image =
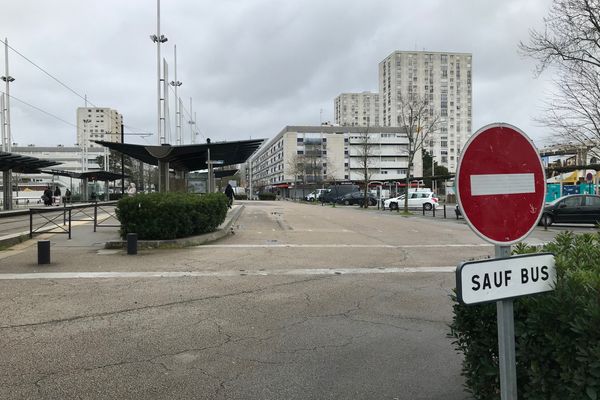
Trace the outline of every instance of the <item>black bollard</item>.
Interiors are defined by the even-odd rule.
[[[50,241],[48,240],[42,240],[38,241],[38,264],[50,264]]]
[[[138,238],[137,237],[137,233],[128,233],[127,236],[127,254],[129,255],[133,255],[137,254],[137,242]]]

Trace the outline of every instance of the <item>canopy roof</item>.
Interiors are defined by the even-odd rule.
[[[100,170],[96,171],[80,172],[69,171],[50,169],[52,170],[45,170],[40,172],[53,175],[63,176],[80,179],[87,179],[91,181],[113,181],[128,177],[128,175],[124,175],[117,173],[109,172]]]
[[[208,168],[207,163],[209,152],[210,150],[210,159],[214,161],[222,161],[222,165],[232,165],[244,163],[263,143],[265,139],[248,140],[231,142],[222,142],[177,146],[173,146],[166,144],[159,146],[153,146],[100,141],[95,142],[111,149],[122,153],[146,163],[153,165],[157,165],[159,160],[163,162],[169,162],[169,167],[178,170],[196,171]]]
[[[41,168],[48,168],[46,167],[62,164],[58,162],[40,159],[33,157],[20,155],[20,154],[5,152],[0,151],[0,170],[4,171],[13,170],[13,172],[26,173],[39,173]]]

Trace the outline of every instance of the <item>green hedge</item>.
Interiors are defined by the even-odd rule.
[[[519,398],[537,400],[600,399],[600,233],[576,235],[569,232],[558,234],[554,241],[540,250],[555,253],[557,276],[556,291],[523,297],[514,301],[517,375]],[[500,399],[499,386],[496,304],[466,306],[458,304],[454,295],[455,302],[450,334],[458,351],[464,354],[463,370],[468,390],[478,399]],[[518,244],[514,253],[536,252],[534,248]]]
[[[225,219],[227,212],[227,197],[221,193],[214,193],[200,196],[186,193],[148,193],[123,198],[117,203],[116,214],[121,224],[120,234],[124,239],[128,233],[137,233],[140,240],[161,240],[172,239],[200,234],[214,231]]]
[[[259,200],[275,200],[276,198],[276,194],[271,192],[262,192],[258,194]]]

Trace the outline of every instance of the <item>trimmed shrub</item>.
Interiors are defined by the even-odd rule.
[[[221,193],[213,193],[200,196],[186,193],[148,193],[123,198],[117,203],[116,214],[121,224],[120,234],[123,239],[129,233],[137,233],[140,240],[166,240],[195,235],[214,231],[225,219],[227,212],[227,197]]]
[[[267,192],[262,192],[258,194],[259,200],[276,200],[276,195],[275,193]]]
[[[522,297],[514,301],[516,355],[519,398],[537,400],[600,399],[600,233],[576,235],[568,232],[559,234],[553,242],[543,247],[541,251],[554,253],[557,271],[557,285],[553,292]],[[500,399],[496,310],[496,303],[481,305],[467,306],[456,303],[456,297],[452,295],[454,302],[454,315],[450,333],[457,350],[464,355],[462,374],[466,377],[466,386],[476,399]],[[515,247],[515,253],[537,252],[536,248],[520,245]]]

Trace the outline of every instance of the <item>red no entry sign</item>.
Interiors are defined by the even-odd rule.
[[[465,146],[460,157],[456,179],[458,201],[464,217],[470,226],[479,236],[492,243],[502,245],[508,245],[524,239],[534,228],[538,222],[545,203],[545,173],[539,154],[532,142],[521,130],[508,124],[497,123],[483,127],[472,136]]]

